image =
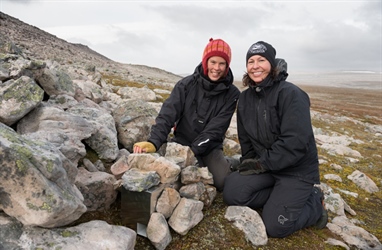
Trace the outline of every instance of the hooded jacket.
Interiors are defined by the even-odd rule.
[[[285,80],[288,75],[285,71],[281,71],[274,81],[270,75],[262,82],[258,85],[251,86],[240,94],[237,112],[237,120],[238,134],[242,152],[242,156],[241,161],[252,158],[258,159],[264,168],[272,173],[293,176],[312,183],[319,183],[318,157],[316,145],[311,123],[310,110],[310,102],[309,97],[305,92],[295,85]]]
[[[189,146],[196,156],[204,156],[210,153],[214,149],[219,147],[222,148],[222,144],[233,114],[236,109],[237,102],[240,92],[233,84],[233,76],[231,70],[229,69],[227,76],[216,82],[211,82],[203,73],[202,65],[200,63],[196,68],[193,74],[182,79],[175,85],[168,99],[164,102],[160,111],[151,130],[150,136],[148,140],[155,145],[158,150],[162,144],[166,142],[170,131],[175,126],[173,141],[177,142],[185,146]]]

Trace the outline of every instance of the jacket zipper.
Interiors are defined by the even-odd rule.
[[[265,134],[267,142],[268,145],[269,142],[269,135],[268,133],[269,129],[268,131],[267,120],[267,110],[265,107],[263,114],[264,121],[265,127],[264,126],[265,130]]]

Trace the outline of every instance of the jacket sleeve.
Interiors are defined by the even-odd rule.
[[[308,94],[296,87],[291,89],[291,91],[284,91],[280,92],[279,101],[280,123],[280,134],[277,140],[272,144],[271,148],[262,153],[260,161],[268,169],[272,171],[278,171],[285,168],[294,166],[301,159],[306,155],[309,149],[309,143],[313,136],[314,137],[311,123],[310,110],[310,102]]]
[[[184,78],[178,82],[174,87],[168,99],[163,103],[159,113],[155,120],[155,124],[151,128],[150,136],[148,141],[154,144],[157,150],[167,141],[168,134],[169,134],[176,121],[180,118],[184,104],[185,100],[185,87],[188,78]]]
[[[238,99],[240,92],[235,86],[232,86],[229,91],[227,95],[226,101],[224,105],[220,111],[216,116],[212,118],[200,134],[196,137],[192,143],[191,148],[196,156],[203,156],[209,153],[213,149],[220,145],[230,124],[234,112],[235,112]]]

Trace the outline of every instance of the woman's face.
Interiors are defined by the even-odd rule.
[[[222,57],[218,56],[213,56],[209,58],[207,62],[207,66],[208,70],[207,69],[208,75],[208,76],[212,81],[216,81],[223,77],[225,72],[226,72],[227,67],[227,63],[226,62]]]
[[[266,58],[259,55],[255,55],[251,57],[250,57],[247,62],[247,72],[249,77],[257,84],[261,82],[270,74],[271,70],[271,65],[269,61]]]

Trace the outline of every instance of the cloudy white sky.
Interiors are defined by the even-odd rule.
[[[82,0],[0,0],[0,11],[12,16],[26,23],[37,27],[69,42],[83,44],[111,59],[122,63],[141,64],[160,68],[178,74],[192,73],[195,67],[200,63],[203,50],[210,37],[223,39],[230,44],[232,51],[232,59],[231,68],[236,76],[241,76],[245,69],[245,54],[250,45],[257,41],[262,40],[271,44],[277,49],[277,57],[284,58],[288,63],[288,72],[311,72],[353,70],[382,72],[382,0],[337,1],[333,0],[312,1],[308,0],[280,1],[212,1],[206,0],[174,1]]]

